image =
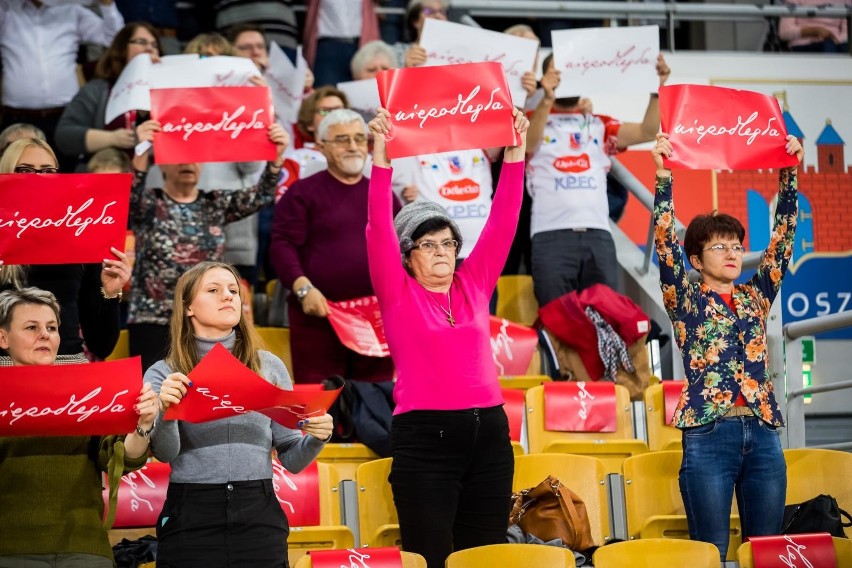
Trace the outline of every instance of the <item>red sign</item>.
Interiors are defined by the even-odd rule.
[[[140,469],[122,476],[118,491],[115,520],[111,528],[154,527],[166,498],[170,472],[170,464],[159,462],[149,462]],[[109,487],[103,490],[103,498],[105,503],[109,504]]]
[[[503,388],[502,393],[504,401],[504,409],[508,419],[510,431],[510,440],[520,442],[524,419],[525,411],[525,392],[523,389]]]
[[[683,381],[667,380],[661,382],[663,386],[664,400],[664,408],[666,419],[666,424],[671,425],[673,421],[674,415],[680,401],[683,388]]]
[[[705,85],[675,85],[661,87],[659,91],[662,131],[669,133],[673,151],[672,158],[665,160],[666,167],[674,169],[715,169],[748,170],[786,167],[798,165],[797,158],[786,153],[786,127],[777,101],[774,97],[754,92]]]
[[[390,354],[385,335],[377,298],[372,296],[338,302],[328,302],[328,319],[341,342],[348,348],[362,355],[377,357],[388,357]]]
[[[387,146],[388,158],[395,158],[448,151],[514,145],[519,143],[513,124],[513,107],[502,64],[497,62],[405,68],[379,72],[377,79],[381,104],[389,111],[391,118],[391,130]]]
[[[49,365],[36,365],[0,367],[0,430],[0,436],[72,436],[122,434],[133,431],[138,420],[134,407],[143,383],[140,357],[134,357],[115,361],[57,366]]]
[[[440,187],[438,191],[442,197],[455,201],[468,201],[476,199],[480,193],[480,187],[478,183],[468,178],[457,180],[453,180]]]
[[[269,88],[253,87],[204,87],[198,88],[151,89],[152,117],[160,122],[163,131],[154,134],[154,157],[157,164],[208,162],[243,162],[275,159],[277,154],[276,146],[269,138],[269,128],[273,120],[271,96]]]
[[[179,404],[171,405],[166,412],[165,419],[200,423],[257,411],[286,427],[295,429],[299,420],[325,414],[340,391],[286,390],[275,386],[246,367],[221,344],[217,344],[188,375],[193,384]]]
[[[536,330],[514,323],[502,318],[490,316],[490,336],[492,351],[492,355],[499,376],[511,376],[526,375],[536,348],[538,344],[538,335]]]
[[[365,548],[338,550],[315,550],[310,552],[311,558],[311,564],[313,568],[402,568],[402,561],[399,549],[392,547],[385,548]]]
[[[753,537],[749,539],[752,545],[753,564],[754,568],[836,568],[837,564],[836,554],[831,535],[827,533],[814,533],[812,534],[799,534],[757,537]]]
[[[544,383],[544,397],[545,429],[551,431],[582,432],[616,432],[616,409],[615,384],[611,382],[598,382],[565,381]]]
[[[273,471],[273,487],[278,501],[286,515],[290,526],[316,526],[320,524],[320,503],[318,473],[318,467],[315,461],[296,475],[286,470],[276,458],[272,461]]]
[[[588,154],[583,154],[579,156],[565,156],[556,158],[553,163],[554,168],[560,171],[568,173],[575,173],[584,172],[590,169],[590,160]]]
[[[110,246],[124,251],[132,176],[128,174],[63,174],[59,175],[5,174],[0,176],[0,260],[7,264],[53,264],[100,263],[106,258],[113,258]]]

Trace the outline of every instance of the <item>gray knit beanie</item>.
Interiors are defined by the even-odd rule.
[[[434,219],[439,219],[448,223],[454,234],[460,237],[461,233],[456,223],[448,215],[443,207],[434,202],[426,200],[419,200],[408,204],[401,208],[394,220],[394,225],[400,244],[400,251],[404,254],[411,250],[414,244],[411,236],[422,223]]]

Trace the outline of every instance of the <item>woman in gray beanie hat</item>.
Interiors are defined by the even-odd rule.
[[[423,200],[403,207],[392,224],[391,168],[385,152],[385,136],[391,129],[390,114],[381,108],[369,127],[374,137],[374,159],[368,199],[367,243],[371,278],[379,304],[388,344],[398,372],[394,393],[396,404],[391,430],[392,464],[390,478],[399,519],[403,549],[424,555],[430,568],[443,568],[447,556],[454,550],[504,542],[509,512],[514,460],[498,377],[491,355],[488,304],[515,234],[522,197],[526,132],[529,122],[519,110],[513,109],[514,125],[521,141],[518,146],[507,147],[498,187],[490,216],[474,249],[456,271],[456,258],[462,244],[459,229],[442,207]]]

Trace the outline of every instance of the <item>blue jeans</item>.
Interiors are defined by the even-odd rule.
[[[729,541],[731,503],[735,492],[744,537],[778,534],[781,530],[786,492],[786,467],[778,433],[774,427],[753,416],[724,417],[712,423],[683,430],[683,457],[679,479],[691,539],[712,543],[719,548],[721,560],[726,558]]]

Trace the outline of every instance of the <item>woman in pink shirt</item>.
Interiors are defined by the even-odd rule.
[[[369,127],[374,137],[374,162],[369,190],[367,236],[370,276],[379,302],[387,340],[397,371],[391,441],[393,462],[390,478],[401,529],[403,549],[424,555],[430,568],[443,568],[447,556],[455,550],[505,542],[514,465],[507,418],[491,352],[489,328],[489,301],[513,240],[521,202],[526,132],[529,122],[520,111],[514,110],[514,126],[521,138],[520,146],[507,147],[492,210],[476,247],[456,270],[456,257],[462,245],[459,229],[440,205],[419,200],[405,206],[392,222],[391,168],[385,150],[385,137],[391,129],[390,114],[381,108]]]

